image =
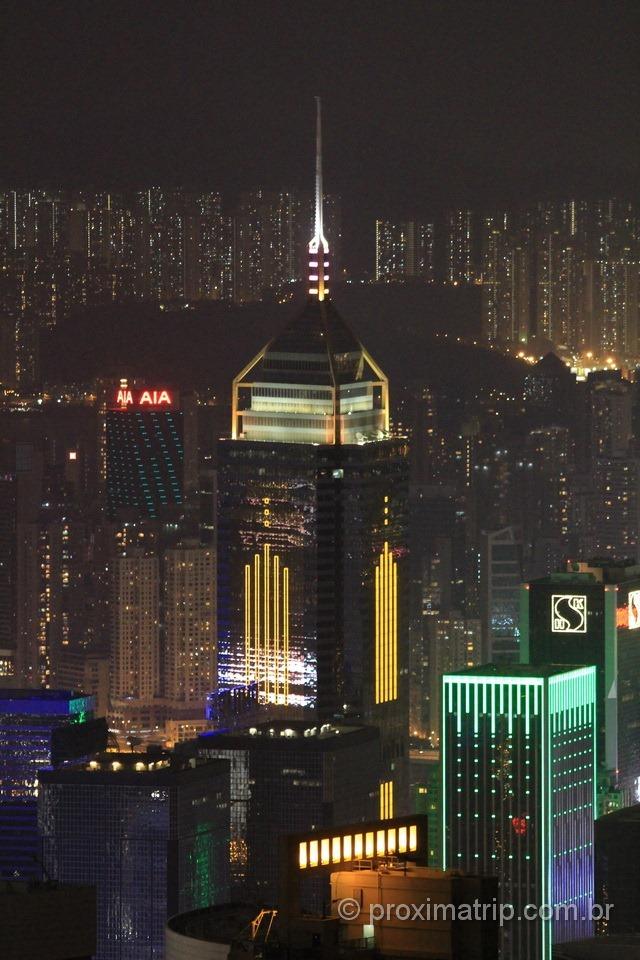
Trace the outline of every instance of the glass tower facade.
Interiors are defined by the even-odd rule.
[[[499,877],[501,902],[512,905],[515,917],[502,927],[502,954],[516,960],[551,960],[552,944],[592,935],[591,906],[594,899],[593,825],[596,809],[596,667],[542,666],[538,667],[485,665],[442,677],[443,868]],[[528,905],[545,908],[542,914],[523,920]]]
[[[39,821],[43,863],[49,876],[61,883],[89,884],[97,888],[97,951],[94,960],[161,960],[164,956],[165,927],[168,916],[228,900],[229,776],[227,763],[210,763],[192,767],[174,758],[108,753],[84,766],[52,771],[43,776],[39,800]]]
[[[106,746],[107,729],[104,720],[93,720],[94,698],[68,691],[0,689],[0,878],[35,879],[41,875],[38,853],[37,820],[38,779],[42,772],[66,761],[82,758]]]
[[[245,368],[233,382],[232,439],[218,443],[218,617],[220,681],[227,689],[257,683],[259,698],[278,707],[314,708],[322,720],[348,715],[384,726],[388,778],[395,781],[397,813],[404,812],[408,803],[408,661],[406,630],[406,587],[408,470],[406,440],[389,437],[388,384],[384,374],[349,329],[329,299],[310,298],[301,312]]]
[[[109,516],[113,518],[119,509],[135,509],[143,516],[155,519],[168,506],[181,504],[183,500],[182,470],[184,457],[182,430],[182,415],[180,411],[158,410],[109,410],[107,414],[107,487]]]
[[[299,721],[266,723],[234,733],[206,733],[198,738],[198,754],[203,757],[228,759],[231,764],[231,898],[268,905],[281,904],[281,846],[286,835],[375,818],[379,811],[380,734],[375,728],[328,724],[310,727]],[[305,907],[322,909],[323,887],[315,883],[306,892]]]

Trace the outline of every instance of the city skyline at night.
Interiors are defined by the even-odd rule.
[[[637,14],[630,3],[526,6],[486,2],[245,2],[29,4],[6,16],[0,119],[6,142],[0,162],[0,951],[6,960],[266,960],[424,960],[604,960],[640,957],[640,884],[634,867],[640,814],[640,236]]]

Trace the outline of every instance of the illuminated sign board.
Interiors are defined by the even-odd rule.
[[[640,590],[634,590],[629,592],[628,597],[628,629],[633,630],[640,628]]]
[[[587,632],[587,596],[572,594],[553,594],[551,598],[551,628],[553,633],[576,634],[582,634]]]
[[[296,864],[299,870],[306,870],[352,864],[357,861],[393,857],[419,858],[426,842],[426,818],[421,816],[384,820],[335,829],[330,832],[315,832],[306,836],[290,838],[295,844]]]
[[[173,393],[165,388],[133,388],[129,386],[127,380],[123,379],[120,383],[115,397],[114,404],[115,409],[169,407],[174,405]]]

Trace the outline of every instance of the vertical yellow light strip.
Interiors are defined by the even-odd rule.
[[[380,631],[380,698],[379,702],[386,702],[386,697],[385,683],[386,677],[386,571],[384,563],[384,551],[380,558],[380,623],[379,627]]]
[[[262,680],[261,671],[260,640],[260,554],[254,555],[254,629],[255,651],[255,667],[254,676],[257,683],[259,693]]]
[[[245,591],[245,683],[249,684],[251,673],[251,568],[249,564],[245,564],[245,571],[244,583]]]
[[[391,575],[392,597],[391,630],[391,674],[392,678],[391,695],[391,700],[396,700],[398,696],[397,662],[398,656],[398,625],[397,602],[397,564],[391,555]]]
[[[391,620],[392,614],[391,591],[391,565],[393,561],[389,553],[388,543],[385,542],[384,550],[385,560],[385,593],[386,613],[385,636],[385,659],[386,663],[385,678],[385,701],[392,699],[391,692],[391,641],[392,625]]]
[[[280,675],[280,660],[281,654],[280,645],[280,581],[279,556],[275,555],[273,559],[273,638],[275,670],[275,695],[274,702],[277,704],[281,702]]]
[[[283,567],[283,631],[284,653],[284,703],[289,704],[289,571],[288,567]]]
[[[244,585],[245,665],[245,683],[257,682],[259,692],[267,701],[288,704],[290,692],[289,659],[290,646],[289,601],[289,568],[282,566],[279,555],[271,555],[271,546],[265,543],[261,553],[256,553],[253,558],[253,569],[250,563],[245,565]]]
[[[398,695],[398,653],[397,564],[386,541],[375,571],[375,703],[381,703],[396,700]]]
[[[270,668],[270,618],[269,614],[270,594],[270,549],[269,544],[265,544],[263,548],[263,562],[264,570],[263,574],[264,584],[263,613],[263,644],[265,687],[265,695],[268,702],[269,699],[269,689],[272,672]]]
[[[381,658],[380,616],[381,612],[381,600],[380,569],[377,565],[375,571],[375,702],[379,703],[381,699],[380,690]]]
[[[393,818],[393,782],[392,780],[380,782],[380,819],[384,820]]]

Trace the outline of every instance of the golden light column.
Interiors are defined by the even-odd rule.
[[[398,695],[398,684],[397,680],[398,664],[397,584],[397,564],[389,548],[389,544],[385,541],[383,550],[375,569],[375,703],[379,704],[396,700]]]
[[[289,666],[289,568],[281,566],[279,555],[271,555],[271,546],[265,543],[261,553],[255,553],[252,563],[245,565],[244,586],[245,630],[245,683],[257,682],[259,692],[266,701],[278,704],[288,704],[290,695]]]

